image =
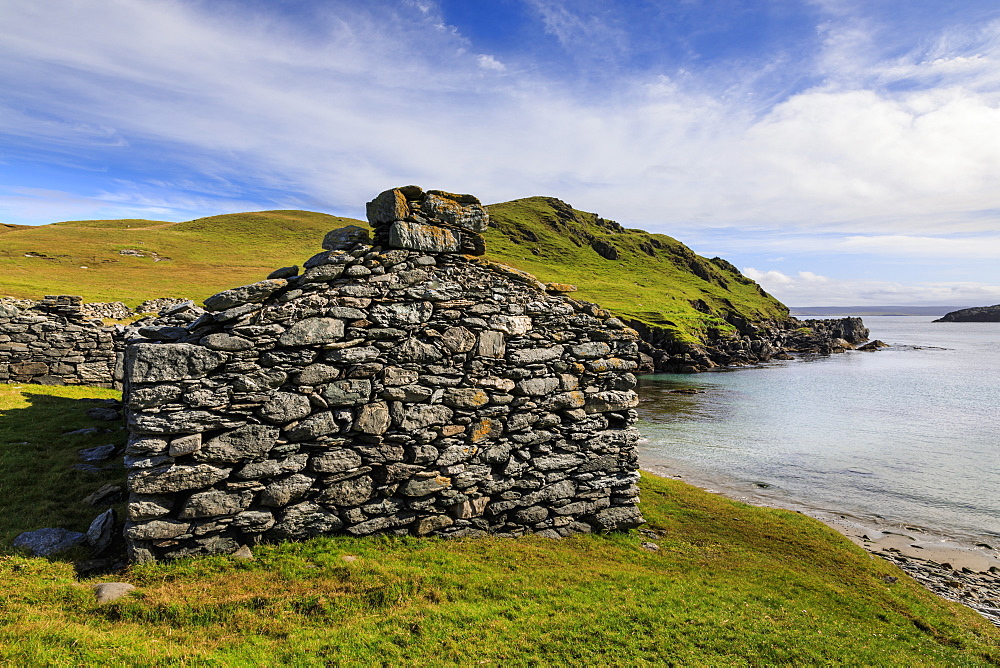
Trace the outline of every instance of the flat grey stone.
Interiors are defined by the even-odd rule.
[[[433,405],[417,404],[404,408],[398,420],[399,428],[405,430],[421,429],[436,425],[442,425],[450,422],[454,412],[449,408],[442,405]]]
[[[326,486],[319,495],[318,500],[324,503],[340,506],[358,506],[372,498],[374,491],[374,482],[370,476],[362,475],[343,480],[339,480]]]
[[[281,539],[301,539],[332,532],[343,527],[343,523],[337,515],[314,503],[302,503],[287,508],[276,524],[268,533],[270,537]]]
[[[314,479],[300,474],[296,474],[270,483],[261,494],[261,504],[265,506],[278,507],[285,506],[290,502],[299,498],[315,483]]]
[[[253,499],[253,493],[248,491],[238,492],[219,490],[212,490],[193,494],[184,505],[178,515],[178,519],[188,519],[225,516],[232,515],[244,510],[249,506]]]
[[[284,346],[302,346],[334,342],[344,336],[344,324],[342,320],[332,318],[312,317],[298,321],[288,330],[279,337],[278,342]]]
[[[325,411],[310,416],[285,431],[285,435],[289,440],[298,441],[309,439],[339,431],[339,427],[331,411]]]
[[[193,466],[179,466],[175,465],[150,469],[143,469],[136,471],[129,475],[128,484],[131,491],[141,494],[161,494],[208,487],[228,477],[232,469],[220,468],[206,464],[200,464]]]
[[[13,541],[13,546],[27,549],[33,554],[39,556],[51,556],[77,546],[84,544],[86,540],[86,534],[61,528],[44,528],[38,530],[20,533]]]
[[[372,389],[371,381],[364,379],[350,379],[352,380],[336,381],[330,384],[323,392],[323,397],[331,406],[349,406],[364,403],[369,400]]]
[[[194,455],[195,459],[202,461],[231,462],[243,462],[262,457],[273,447],[279,434],[278,427],[248,424],[208,440]]]
[[[288,281],[284,279],[267,279],[256,283],[224,291],[203,300],[208,311],[222,311],[249,303],[261,303],[274,293],[288,285]]]
[[[438,253],[457,253],[461,248],[461,236],[459,232],[436,226],[400,221],[396,221],[389,227],[388,247]]]
[[[201,378],[225,362],[227,358],[224,354],[186,343],[153,344],[149,343],[139,343],[126,346],[125,361],[126,376],[134,383],[147,383]]]
[[[101,583],[93,585],[93,588],[96,601],[100,604],[110,603],[123,597],[136,590],[135,586],[128,583],[118,582],[113,583]]]
[[[267,421],[276,424],[283,424],[306,417],[311,413],[312,407],[308,397],[302,394],[286,392],[276,392],[273,397],[258,410],[258,415]]]
[[[248,350],[254,347],[253,342],[243,337],[222,333],[214,333],[204,337],[198,342],[202,345],[212,350],[231,351],[239,351]]]
[[[107,444],[105,445],[82,449],[78,451],[78,456],[82,461],[90,463],[95,463],[104,461],[111,457],[116,451],[116,446],[113,444]]]

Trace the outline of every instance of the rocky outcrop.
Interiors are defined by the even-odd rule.
[[[281,269],[263,282],[226,291],[207,300],[208,312],[184,325],[143,328],[147,339],[128,346],[124,368],[129,437],[126,461],[130,493],[126,534],[133,559],[144,560],[233,551],[262,539],[285,540],[330,533],[468,536],[538,533],[552,537],[638,525],[635,412],[638,342],[636,333],[600,307],[551,293],[531,275],[463,253],[479,247],[487,219],[476,198],[408,187],[386,191],[368,204],[375,242],[360,228],[337,229],[323,240],[324,250],[298,267]]]
[[[1000,322],[1000,304],[991,306],[967,308],[951,312],[932,322]]]
[[[626,321],[641,334],[642,372],[694,373],[720,367],[744,366],[779,359],[787,359],[792,354],[817,354],[826,355],[851,349],[868,340],[869,332],[860,318],[800,320],[794,318],[778,321],[751,322],[731,315],[729,321],[735,327],[736,333],[712,336],[703,344],[677,341],[672,332],[655,329],[639,321]]]

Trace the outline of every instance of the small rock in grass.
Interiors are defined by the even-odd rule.
[[[112,422],[117,421],[121,419],[121,414],[116,408],[100,406],[98,407],[91,408],[86,411],[86,417],[94,420]]]
[[[103,486],[83,499],[84,502],[90,505],[95,506],[112,504],[122,500],[122,488],[120,485],[108,484]]]
[[[230,555],[235,559],[248,560],[254,560],[255,558],[250,547],[246,545],[243,545]]]
[[[358,560],[358,557],[353,555],[342,555],[341,559],[345,562],[348,563],[352,563]]]
[[[643,541],[641,545],[642,548],[654,552],[659,551],[659,546],[655,543]]]
[[[93,463],[103,461],[107,459],[113,455],[116,449],[115,444],[107,444],[105,445],[82,449],[78,451],[79,458],[85,462]]]
[[[108,603],[128,595],[132,591],[137,589],[129,583],[115,582],[113,583],[101,583],[94,585],[94,592],[96,600],[100,604]]]
[[[97,434],[102,432],[103,430],[97,427],[90,427],[86,428],[83,428],[63,433],[65,435],[92,435]]]

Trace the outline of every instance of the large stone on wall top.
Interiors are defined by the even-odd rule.
[[[461,195],[434,190],[430,190],[425,194],[421,207],[421,212],[429,219],[434,222],[467,230],[478,233],[482,233],[488,228],[489,218],[487,213],[477,198],[471,195]]]
[[[406,198],[400,188],[383,191],[371,201],[366,204],[366,213],[368,221],[374,225],[389,223],[406,218],[410,215],[410,209]]]
[[[439,253],[458,253],[462,247],[462,240],[459,232],[436,226],[402,221],[396,221],[390,226],[388,245],[393,248]]]
[[[322,248],[329,250],[348,250],[359,244],[370,244],[371,240],[370,235],[368,230],[355,225],[351,225],[333,230],[326,234],[322,243]]]

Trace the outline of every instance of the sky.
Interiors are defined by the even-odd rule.
[[[179,221],[221,213],[273,209],[305,209],[363,218],[364,202],[386,188],[408,184],[474,194],[487,203],[545,194],[629,226],[672,235],[705,256],[723,256],[788,305],[982,305],[1000,303],[1000,6],[997,0],[213,0],[0,0],[0,222],[19,224],[126,217]]]

